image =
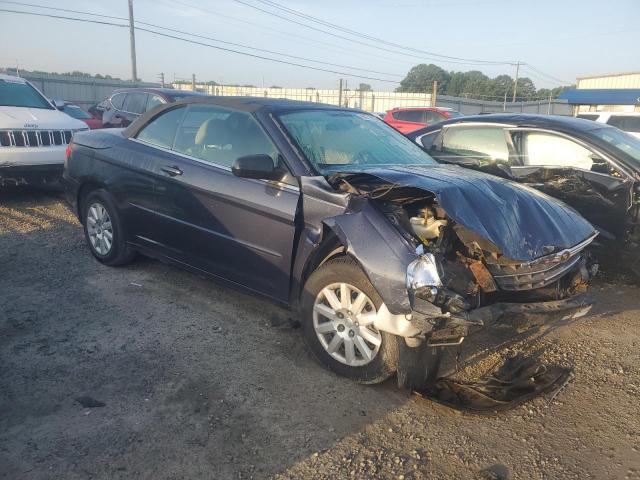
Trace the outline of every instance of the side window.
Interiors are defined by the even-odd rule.
[[[509,162],[509,149],[503,128],[499,127],[451,127],[444,130],[443,142],[441,150],[436,156],[444,160],[454,160],[460,157],[471,157],[482,160]]]
[[[580,118],[594,121],[598,119],[599,115],[597,114],[578,114],[577,117]]]
[[[405,121],[419,123],[426,123],[425,118],[424,111],[418,110],[408,110],[406,111],[402,111],[397,113],[395,117],[400,120]]]
[[[433,111],[426,111],[426,123],[430,125],[433,124],[446,120],[445,119],[442,115],[437,112]]]
[[[243,156],[257,154],[268,154],[276,162],[278,158],[276,147],[262,130],[255,119],[248,113],[231,110],[211,105],[189,105],[177,135],[174,149],[180,152],[210,163],[227,167],[231,167],[235,159]]]
[[[164,99],[161,96],[157,95],[150,94],[149,96],[148,94],[148,99],[146,108],[145,112],[152,109],[159,105],[161,105],[165,103]]]
[[[542,132],[525,132],[522,138],[522,156],[524,165],[541,166],[573,167],[587,170],[591,170],[593,165],[592,152],[579,144],[569,139],[553,134]]]
[[[430,151],[434,145],[434,142],[440,133],[440,129],[435,131],[424,134],[416,139],[418,144],[424,148],[425,150]]]
[[[113,95],[111,98],[111,103],[116,109],[121,110],[122,110],[123,105],[126,95],[126,93],[120,93]]]
[[[174,141],[179,124],[186,110],[186,107],[179,107],[167,111],[156,117],[147,124],[138,134],[136,138],[142,141],[158,146],[169,149],[173,147]]]
[[[640,133],[640,116],[632,116],[612,115],[607,123],[624,131],[636,133]]]
[[[144,112],[146,107],[147,97],[146,93],[131,92],[127,94],[127,95],[122,108],[123,111],[131,113],[140,114]]]

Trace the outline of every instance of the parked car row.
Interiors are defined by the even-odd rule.
[[[61,177],[65,151],[74,133],[84,130],[127,126],[143,113],[157,106],[172,102],[188,96],[195,96],[201,94],[168,89],[146,89],[134,88],[117,90],[108,98],[86,111],[74,103],[57,99],[49,100],[27,80],[18,77],[0,74],[0,186],[7,184],[40,184],[58,181]]]
[[[138,89],[118,91],[99,105],[103,126],[129,126],[88,131],[87,125],[62,113],[25,80],[0,77],[0,103],[17,123],[0,133],[8,162],[0,163],[0,180],[14,162],[30,165],[26,159],[37,149],[67,149],[62,178],[68,200],[83,226],[87,246],[97,261],[110,266],[124,265],[141,253],[198,272],[287,306],[300,321],[305,342],[321,363],[337,373],[363,383],[379,383],[397,372],[399,385],[414,388],[455,373],[460,366],[478,360],[484,352],[528,339],[559,321],[579,318],[592,308],[587,288],[599,265],[590,252],[594,246],[637,264],[636,164],[640,161],[640,141],[613,127],[580,119],[515,115],[457,116],[455,111],[436,109],[399,109],[387,113],[398,127],[418,126],[438,120],[434,125],[403,135],[376,116],[348,108],[275,99],[205,96],[173,91]],[[51,125],[42,126],[48,116],[68,128],[58,141]],[[403,111],[418,111],[420,118],[394,115]]]

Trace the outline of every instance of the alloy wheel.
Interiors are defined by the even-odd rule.
[[[335,283],[324,287],[316,297],[313,310],[313,326],[319,341],[328,354],[338,361],[349,366],[356,367],[367,365],[376,357],[382,342],[382,337],[380,333],[373,325],[377,313],[374,303],[366,294],[357,288],[347,283]]]
[[[87,230],[89,239],[92,247],[99,255],[104,256],[108,255],[111,250],[113,243],[113,228],[110,216],[104,206],[98,202],[91,204],[87,211]]]

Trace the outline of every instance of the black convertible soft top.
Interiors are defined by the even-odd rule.
[[[345,110],[353,112],[354,110],[326,104],[293,100],[262,97],[240,96],[192,96],[172,103],[164,104],[149,111],[142,115],[126,129],[122,132],[125,137],[131,137],[136,135],[142,126],[146,124],[148,120],[166,110],[187,104],[206,104],[217,105],[251,113],[263,110],[274,113],[295,110],[315,109],[320,110]]]

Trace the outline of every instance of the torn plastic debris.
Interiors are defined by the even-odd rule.
[[[539,361],[541,351],[533,355],[525,357],[521,354],[509,358],[498,368],[474,381],[461,381],[450,378],[441,378],[432,383],[426,385],[423,389],[414,391],[419,395],[430,399],[456,410],[477,413],[490,413],[512,409],[540,395],[549,394],[551,402],[573,377],[571,368],[567,368],[556,365],[545,365]]]

